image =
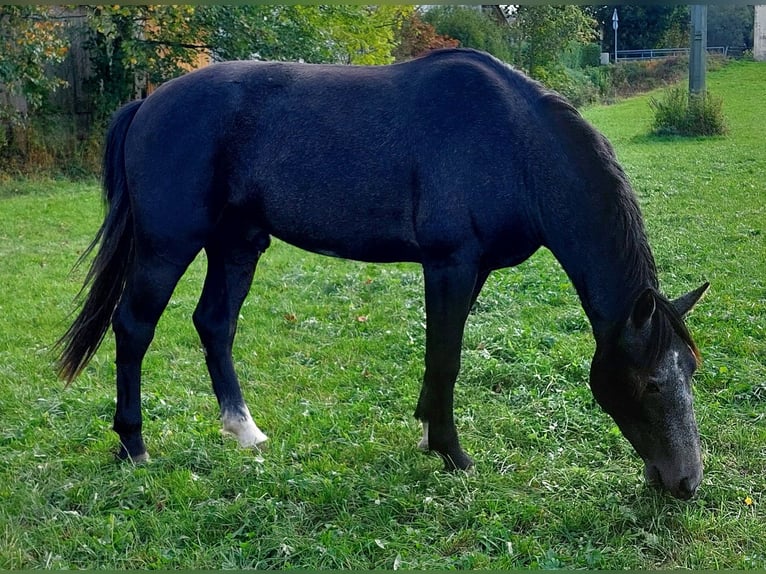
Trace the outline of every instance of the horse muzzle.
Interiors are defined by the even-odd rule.
[[[673,471],[667,468],[662,468],[652,463],[646,462],[644,472],[647,483],[653,486],[667,490],[673,497],[683,500],[691,499],[695,494],[702,480],[703,473],[701,464],[679,471]]]

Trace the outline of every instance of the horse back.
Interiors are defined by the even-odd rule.
[[[241,210],[256,227],[305,249],[366,261],[422,260],[431,253],[438,255],[472,248],[478,255],[491,249],[490,243],[515,243],[526,253],[532,234],[524,217],[523,171],[533,149],[529,139],[535,128],[529,124],[535,112],[531,102],[538,88],[493,59],[474,52],[457,51],[393,66],[365,67],[252,62],[233,62],[214,65],[165,84],[147,99],[135,121],[131,142],[136,155],[162,157],[154,171],[142,164],[138,193],[167,194],[165,201],[183,202],[211,221],[225,208]],[[150,179],[167,179],[168,171],[181,180],[160,192]]]

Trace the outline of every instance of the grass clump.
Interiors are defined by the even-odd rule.
[[[665,90],[664,98],[658,99],[653,97],[649,98],[649,106],[654,112],[653,132],[658,135],[707,136],[722,135],[727,132],[726,120],[723,111],[723,100],[707,91],[700,94],[689,93],[684,87],[677,86]]]

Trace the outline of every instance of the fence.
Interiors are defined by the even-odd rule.
[[[622,61],[650,60],[688,55],[690,50],[689,48],[668,48],[666,49],[652,49],[630,50],[617,50],[616,55],[616,61]],[[721,46],[717,47],[707,47],[707,54],[719,54],[724,56],[728,55],[729,46]]]

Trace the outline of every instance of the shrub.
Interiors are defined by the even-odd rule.
[[[601,49],[601,45],[596,43],[592,43],[585,45],[581,45],[580,52],[580,59],[579,64],[581,68],[585,68],[600,65]]]
[[[688,74],[689,60],[686,56],[647,61],[620,62],[616,65],[610,66],[612,87],[616,96],[628,96],[648,91],[660,87],[676,83]]]
[[[582,69],[601,65],[600,64],[601,45],[596,43],[584,44],[578,41],[573,41],[560,56],[559,59],[567,68],[574,69]]]
[[[600,101],[601,97],[600,87],[594,80],[591,74],[584,70],[575,70],[560,66],[547,69],[537,69],[536,73],[538,78],[547,86],[563,95],[576,107],[583,107]]]
[[[500,26],[485,12],[476,10],[472,7],[453,5],[443,5],[431,9],[423,14],[423,20],[433,26],[438,34],[459,40],[461,46],[483,50],[506,62],[514,62],[514,57],[511,47],[511,40],[508,26]]]
[[[588,67],[583,70],[583,74],[587,75],[591,82],[595,87],[598,90],[600,102],[609,102],[613,98],[614,92],[612,84],[611,67],[602,65],[598,66]]]
[[[653,132],[657,134],[668,134],[690,136],[700,136],[721,135],[726,133],[727,129],[722,107],[722,99],[714,96],[708,92],[701,94],[690,94],[685,88],[675,87],[667,90],[663,99],[650,98],[649,104],[654,112]]]
[[[0,122],[0,175],[33,175],[63,176],[76,179],[93,177],[100,170],[100,152],[102,131],[95,127],[87,137],[77,137],[71,118],[63,115],[39,113],[29,117]]]

